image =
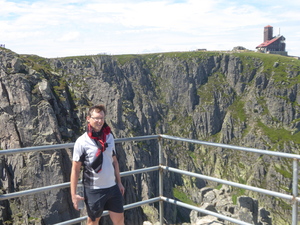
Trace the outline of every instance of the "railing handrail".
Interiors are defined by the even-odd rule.
[[[60,149],[73,148],[75,143],[74,142],[72,143],[56,144],[52,145],[36,146],[32,147],[18,148],[14,149],[0,150],[0,156],[3,155],[14,154],[19,153],[32,152],[39,151],[56,150]],[[115,139],[115,143],[118,143],[130,141],[140,141],[157,139],[160,135],[146,135],[148,136],[143,136],[124,138],[117,138]]]
[[[267,155],[281,157],[287,158],[298,159],[300,160],[300,155],[296,154],[280,152],[267,150],[261,149],[252,148],[248,147],[242,147],[233,145],[216,143],[212,142],[202,141],[184,138],[177,137],[166,135],[159,135],[163,138],[172,140],[181,141],[197,144],[201,144],[204,145],[217,147],[221,148],[232,149],[236,150],[249,152]]]
[[[118,143],[130,141],[138,141],[151,140],[156,139],[160,137],[164,139],[168,139],[178,141],[188,142],[191,143],[217,147],[221,148],[232,149],[242,151],[250,152],[260,154],[280,157],[296,159],[300,159],[300,155],[296,154],[280,152],[267,150],[263,149],[259,149],[247,147],[242,147],[233,145],[216,143],[212,142],[195,140],[193,139],[183,138],[174,136],[159,134],[161,135],[150,135],[133,137],[125,138],[116,138],[114,143]],[[60,144],[40,146],[29,147],[3,150],[0,150],[0,156],[5,155],[19,153],[39,151],[54,150],[70,148],[73,148],[75,143],[67,143],[63,144]]]
[[[163,211],[162,202],[167,202],[195,210],[200,212],[243,225],[250,225],[248,223],[215,213],[175,200],[163,196],[162,177],[162,172],[163,170],[191,176],[224,184],[273,196],[289,200],[293,203],[292,218],[292,225],[296,225],[298,222],[298,202],[300,202],[300,198],[298,196],[298,164],[300,157],[300,155],[267,150],[243,147],[196,140],[166,135],[149,135],[145,136],[141,136],[125,138],[119,138],[115,139],[115,143],[118,143],[130,141],[141,141],[158,139],[159,143],[159,165],[135,170],[122,172],[120,173],[121,177],[147,172],[155,171],[159,171],[159,197],[154,198],[123,206],[127,209],[159,201],[160,215],[160,224],[163,224]],[[267,155],[293,159],[293,182],[292,189],[293,187],[292,195],[285,194],[251,186],[237,183],[199,174],[173,168],[163,165],[162,162],[161,139],[166,139],[210,146],[221,148],[231,149]],[[60,144],[13,149],[4,150],[0,150],[0,156],[4,155],[29,152],[64,149],[73,148],[75,143],[67,143],[65,144]],[[70,186],[70,182],[58,184],[32,189],[0,195],[0,201],[13,198],[42,192],[60,188],[66,188]],[[58,224],[74,224],[87,218],[85,217],[82,217],[63,222]],[[105,211],[103,215],[108,214]]]
[[[0,156],[3,155],[14,154],[21,153],[32,152],[41,151],[54,150],[70,148],[73,148],[75,143],[67,143],[63,144],[56,144],[52,145],[36,146],[32,147],[18,148],[14,149],[0,150]]]
[[[166,166],[161,166],[164,170],[173,172],[178,173],[184,175],[192,176],[198,178],[206,180],[215,181],[213,182],[221,183],[227,185],[236,187],[247,190],[254,191],[260,193],[269,195],[293,201],[294,200],[300,202],[300,197],[294,197],[293,195],[285,194],[279,192],[271,191],[266,189],[254,187],[249,185],[246,185],[221,179],[195,173],[182,170]]]
[[[70,186],[70,182],[65,182],[63,183],[52,185],[26,190],[4,194],[0,195],[0,201],[18,197],[39,193],[46,191],[48,191],[60,188],[67,188]],[[154,167],[149,167],[135,170],[123,172],[120,173],[120,176],[123,177],[131,175],[136,174],[147,172],[155,171],[159,170],[159,166],[152,166]]]

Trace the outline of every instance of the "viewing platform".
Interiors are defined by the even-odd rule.
[[[158,191],[159,195],[148,199],[124,205],[124,210],[132,209],[140,206],[158,202],[159,206],[159,222],[161,225],[165,224],[164,215],[164,204],[171,204],[199,212],[206,215],[210,215],[220,219],[221,220],[231,222],[235,224],[246,225],[251,225],[250,221],[243,221],[186,203],[178,200],[165,197],[164,188],[164,177],[166,173],[175,173],[218,183],[251,191],[290,201],[292,207],[291,214],[286,216],[291,218],[291,225],[298,225],[299,218],[298,216],[300,196],[298,196],[299,170],[299,165],[300,155],[259,149],[236,146],[178,137],[166,135],[148,135],[146,136],[142,136],[126,138],[119,138],[115,139],[115,143],[134,142],[138,142],[152,140],[156,140],[158,143],[158,165],[154,165],[146,168],[142,168],[130,171],[121,172],[121,177],[123,177],[156,171],[158,172]],[[170,167],[165,164],[163,152],[163,141],[165,140],[189,143],[195,145],[202,145],[225,149],[225,150],[230,149],[236,151],[240,151],[262,155],[266,155],[274,157],[292,159],[292,165],[293,172],[291,180],[292,188],[292,194],[281,193],[261,188],[230,181],[188,171]],[[63,183],[10,193],[0,195],[0,201],[5,201],[7,200],[49,191],[56,189],[60,189],[69,188],[70,182]],[[29,147],[16,149],[0,150],[0,156],[9,156],[20,153],[39,152],[49,150],[69,149],[73,148],[74,143],[69,143],[65,144],[61,144],[42,146]],[[86,220],[86,216],[75,218],[66,221],[61,221],[55,224],[77,224]],[[104,216],[109,214],[106,210],[103,215]]]

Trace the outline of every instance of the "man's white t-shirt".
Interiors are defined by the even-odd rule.
[[[83,182],[86,187],[93,189],[99,189],[113,187],[116,183],[115,176],[115,172],[113,164],[113,157],[115,150],[115,145],[113,136],[111,133],[107,135],[106,140],[107,145],[106,149],[103,153],[103,158],[102,169],[100,172],[96,173],[93,168],[90,167],[91,163],[95,160],[96,156],[96,152],[98,151],[98,147],[95,141],[88,136],[87,132],[86,132],[78,138],[75,143],[73,153],[73,161],[81,161],[84,167],[83,176]]]

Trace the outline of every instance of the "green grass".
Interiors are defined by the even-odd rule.
[[[268,136],[272,143],[277,143],[279,144],[283,142],[287,142],[292,141],[297,144],[300,144],[300,132],[294,134],[290,131],[287,130],[283,128],[274,129],[273,127],[269,127],[260,121],[258,121],[258,125],[263,131],[266,136]]]
[[[208,58],[212,56],[217,56],[223,53],[218,52],[215,52],[211,51],[207,52],[199,51],[193,51],[189,52],[172,52],[160,53],[140,54],[132,54],[116,55],[112,56],[122,65],[135,59],[139,59],[145,61],[149,66],[150,62],[157,62],[158,58],[160,60],[163,58],[176,58],[180,60],[184,60],[188,61],[190,60],[194,60],[198,58],[201,59]]]
[[[43,71],[51,70],[50,64],[49,64],[47,59],[36,55],[21,55],[20,57],[24,60],[25,64],[29,65],[31,68],[37,71],[38,71],[45,70]]]
[[[141,58],[141,55],[129,54],[125,54],[127,55],[115,55],[114,57],[120,65],[123,65],[129,62],[130,62],[135,59]]]
[[[173,193],[174,197],[181,201],[181,202],[192,205],[197,205],[188,197],[190,196],[186,196],[188,195],[182,191],[181,190],[177,188],[173,188]]]
[[[245,195],[246,190],[244,189],[238,189],[237,194],[233,194],[232,196],[232,200],[234,205],[237,205],[237,201],[238,197]]]
[[[282,168],[282,165],[278,166],[275,165],[274,168],[275,166],[275,171],[279,173],[284,177],[290,179],[292,179],[293,176],[291,172],[288,171],[284,168]]]
[[[254,62],[259,63],[262,67],[263,68],[262,73],[264,73],[268,78],[272,78],[273,79],[275,83],[282,84],[280,83],[285,82],[284,85],[293,85],[299,83],[300,79],[299,72],[298,75],[294,77],[290,77],[289,75],[289,71],[300,71],[300,60],[290,57],[272,54],[267,54],[251,52],[245,52],[243,53],[234,53],[235,56],[240,57],[243,62],[243,65],[249,64],[250,65],[254,63]],[[274,63],[277,63],[277,66],[274,66]]]
[[[239,99],[236,99],[234,103],[229,107],[229,111],[230,110],[233,117],[234,118],[238,119],[243,122],[245,122],[247,118],[247,116],[244,109],[245,102]]]

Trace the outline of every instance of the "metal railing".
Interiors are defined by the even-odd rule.
[[[115,139],[115,143],[119,143],[131,141],[141,141],[157,139],[159,148],[159,165],[155,166],[131,171],[121,172],[121,177],[154,171],[159,171],[159,196],[146,200],[129,204],[124,206],[124,210],[131,209],[140,206],[157,202],[159,202],[159,214],[160,224],[162,225],[164,216],[163,207],[163,202],[166,202],[187,208],[231,222],[242,225],[250,225],[249,223],[245,222],[191,205],[173,199],[167,198],[163,196],[163,172],[166,171],[173,172],[215,182],[232,186],[280,198],[290,200],[292,205],[292,225],[298,225],[298,202],[300,202],[300,198],[298,196],[298,176],[300,155],[265,150],[252,148],[247,148],[238,146],[222,144],[196,140],[165,135],[149,135],[147,136],[143,136],[128,138],[123,138]],[[293,159],[293,168],[292,195],[282,193],[233,182],[182,170],[166,166],[163,163],[162,139],[167,139],[175,141],[181,141],[190,143],[229,149],[255,153],[272,156],[287,158]],[[70,182],[59,184],[27,190],[0,195],[0,201],[33,194],[60,188],[67,188],[70,186]],[[74,143],[67,144],[61,144],[46,146],[42,146],[5,150],[0,150],[0,155],[7,155],[11,154],[38,151],[52,150],[70,148],[74,147]],[[59,223],[59,225],[74,224],[86,220],[87,216],[78,218]],[[103,216],[108,215],[108,211],[104,211]]]

